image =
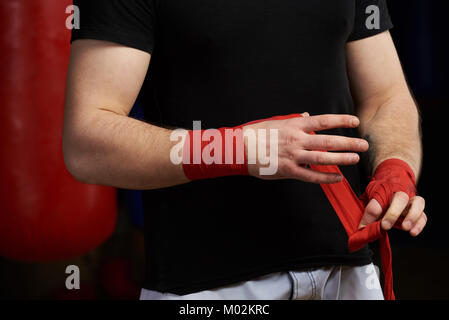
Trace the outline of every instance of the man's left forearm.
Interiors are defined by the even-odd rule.
[[[388,31],[364,40],[351,42],[347,46],[348,75],[351,82],[351,91],[356,107],[356,113],[360,120],[360,135],[370,143],[370,150],[362,155],[366,160],[368,173],[372,178],[361,198],[366,207],[359,227],[365,226],[382,219],[381,225],[384,230],[390,230],[403,217],[402,230],[409,231],[412,236],[416,236],[421,233],[427,222],[424,198],[416,194],[416,180],[419,176],[421,168],[422,156],[421,127],[418,109],[408,87],[393,41]]]
[[[371,112],[362,112],[358,115],[361,121],[360,132],[361,136],[367,140],[370,144],[370,149],[364,156],[370,174],[372,174],[379,164],[388,159],[396,158],[404,161],[409,164],[418,179],[421,170],[422,156],[421,122],[419,112],[416,104],[411,95],[408,93],[397,94],[385,99],[374,99],[369,103],[372,105],[359,108],[359,110],[371,110]]]

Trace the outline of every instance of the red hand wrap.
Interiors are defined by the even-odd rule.
[[[348,243],[349,251],[352,252],[362,249],[367,243],[380,239],[380,252],[385,281],[384,290],[385,298],[390,301],[395,299],[393,287],[392,258],[391,249],[387,232],[381,228],[381,221],[374,222],[362,229],[358,229],[359,224],[363,216],[364,208],[368,201],[374,198],[379,202],[384,210],[388,207],[395,192],[401,191],[406,192],[411,198],[416,194],[415,179],[414,173],[406,163],[397,159],[391,159],[383,162],[377,168],[373,179],[368,186],[366,192],[362,197],[362,202],[357,198],[346,179],[339,183],[321,186],[340,219],[348,235]],[[323,172],[328,172],[341,173],[337,166],[310,166],[315,170]],[[396,224],[398,228],[400,223]]]
[[[390,159],[381,163],[377,168],[371,181],[368,185],[365,192],[360,199],[366,204],[372,199],[377,200],[382,207],[383,211],[387,210],[392,200],[395,193],[401,191],[406,193],[411,199],[416,195],[416,181],[414,173],[408,164],[401,160],[397,159]]]
[[[322,188],[344,227],[348,236],[348,248],[351,253],[359,250],[369,243],[379,239],[380,241],[380,253],[385,282],[384,289],[384,295],[387,300],[394,300],[392,265],[392,261],[391,250],[389,242],[388,234],[381,228],[380,221],[375,222],[362,229],[358,228],[364,212],[364,206],[363,202],[359,200],[346,179],[343,179],[341,182],[333,184],[321,184]],[[325,166],[311,165],[312,169],[320,172],[329,173],[336,173],[343,175],[337,166]]]
[[[191,181],[203,179],[211,179],[225,176],[242,175],[248,175],[248,171],[247,160],[245,155],[243,133],[241,128],[221,128],[217,130],[201,130],[189,131],[183,149],[183,169],[186,176]],[[203,139],[205,134],[214,133],[220,136],[219,141],[214,141],[215,137],[209,141],[210,136]],[[210,157],[213,162],[205,161],[205,157]],[[215,155],[216,151],[222,154]]]
[[[248,175],[248,160],[245,151],[243,132],[242,127],[266,121],[283,120],[302,116],[297,114],[292,115],[279,116],[251,122],[232,128],[223,128],[212,130],[191,130],[186,138],[183,150],[183,169],[186,176],[191,181],[203,179],[209,179],[227,176]],[[203,142],[203,136],[214,132],[221,137],[221,141],[214,141],[206,136]],[[221,161],[206,161],[204,156],[209,157],[213,160],[215,155],[216,149],[222,154],[216,155],[216,159]]]
[[[362,229],[358,229],[364,210],[364,203],[358,199],[347,180],[343,179],[340,183],[330,184],[321,184],[322,188],[348,234],[348,246],[350,253],[359,250],[368,243],[380,239],[380,252],[385,281],[384,290],[386,300],[394,300],[391,250],[387,232],[381,229],[380,221],[373,223]],[[388,205],[394,192],[403,191],[412,196],[416,193],[414,173],[407,164],[399,160],[387,160],[378,167],[373,180],[368,187],[365,198],[376,198],[384,208]],[[182,164],[187,177],[192,180],[216,177],[225,175],[248,174],[246,155],[244,163],[239,165],[217,164],[206,165],[201,158],[202,152],[209,142],[201,142],[197,148],[201,150],[199,164]],[[183,150],[190,150],[184,158],[184,163],[192,163],[194,154],[193,135],[191,130]],[[310,165],[312,169],[321,172],[342,174],[337,166],[326,166]],[[303,116],[298,114],[282,116],[251,122],[235,128],[270,120],[282,120]],[[236,150],[244,149],[243,136],[235,140],[231,139],[234,144],[233,155],[235,160]],[[227,141],[223,145],[222,159],[225,159],[225,148]],[[200,131],[200,138],[205,131]],[[223,128],[218,130],[223,133]]]

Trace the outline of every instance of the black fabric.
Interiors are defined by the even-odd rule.
[[[315,0],[311,1],[293,0],[134,0],[77,0],[81,13],[81,30],[74,31],[72,40],[87,38],[111,41],[152,53],[150,69],[139,98],[147,120],[162,126],[191,128],[193,120],[201,120],[203,128],[231,127],[254,120],[307,111],[314,115],[331,113],[353,114],[354,110],[346,72],[345,46],[348,41],[357,40],[382,32],[391,27],[385,0]],[[273,272],[332,265],[362,265],[371,262],[368,247],[354,254],[348,254],[346,233],[337,216],[319,186],[296,181],[264,181],[249,177],[229,177],[206,181],[198,181],[176,187],[144,192],[145,238],[147,259],[145,288],[179,295],[217,287]],[[359,195],[364,184],[361,166],[341,168],[355,190]],[[372,4],[380,6],[381,29],[367,30],[365,7]],[[356,130],[343,129],[324,132],[356,137]]]
[[[139,49],[151,53],[153,49],[156,19],[153,1],[143,0],[73,0],[74,5],[78,6],[80,10],[80,29],[72,29],[72,41],[84,38],[114,42]]]
[[[358,0],[356,2],[354,26],[351,34],[348,41],[353,41],[358,40],[379,34],[379,33],[392,28],[393,26],[388,11],[387,2],[384,0]],[[368,19],[374,12],[370,8],[371,6],[375,6],[378,8],[379,18],[379,29],[373,28],[372,29],[367,27],[367,18],[370,22],[374,22],[370,19]]]

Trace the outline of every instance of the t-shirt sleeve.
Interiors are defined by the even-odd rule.
[[[355,0],[355,15],[354,26],[351,34],[348,39],[348,42],[358,40],[376,35],[392,28],[394,28],[388,11],[387,0]]]
[[[72,30],[72,35],[71,42],[80,39],[88,39],[108,41],[145,51],[152,54],[154,47],[155,9],[154,11],[153,0],[74,0],[73,4],[79,8],[80,28]]]

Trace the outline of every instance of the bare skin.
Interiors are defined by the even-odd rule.
[[[359,119],[354,116],[342,115],[323,115],[310,117],[308,113],[304,113],[302,118],[295,118],[287,120],[262,122],[257,124],[244,127],[244,130],[252,129],[256,131],[260,129],[278,129],[278,170],[276,174],[272,176],[262,176],[259,174],[260,164],[249,165],[249,171],[251,175],[264,179],[270,180],[277,179],[294,179],[317,184],[324,184],[335,183],[341,181],[342,177],[336,174],[322,173],[313,170],[307,167],[312,164],[317,165],[355,165],[361,160],[357,152],[366,152],[369,146],[366,140],[341,136],[319,135],[321,134],[313,135],[310,133],[337,128],[357,128],[360,123]],[[269,151],[269,140],[267,136],[267,148]],[[334,151],[346,151],[338,153]]]
[[[348,71],[358,115],[361,121],[360,135],[370,142],[370,150],[366,153],[367,165],[372,175],[378,165],[385,160],[393,158],[401,159],[410,165],[414,172],[416,177],[419,177],[422,163],[422,143],[419,112],[406,82],[397,53],[389,32],[385,32],[377,36],[348,44],[347,51]],[[379,203],[375,200],[371,200],[367,206],[360,226],[367,225],[382,218],[382,229],[390,230],[400,216],[404,217],[402,228],[413,236],[420,234],[426,225],[427,217],[424,212],[425,206],[424,198],[417,196],[411,199],[403,192],[397,192],[394,197],[390,206],[384,215]]]
[[[177,142],[169,141],[172,131],[133,119],[128,116],[143,83],[151,58],[148,53],[111,43],[92,40],[80,40],[73,42],[68,77],[63,142],[64,158],[68,169],[74,177],[83,182],[132,189],[156,189],[188,183],[181,165],[175,165],[170,160],[170,151]],[[368,150],[372,170],[385,159],[400,158],[410,164],[418,177],[422,158],[419,131],[419,119],[416,106],[406,85],[397,55],[388,32],[378,36],[347,44],[348,70],[357,107],[357,117],[350,115],[321,115],[281,121],[269,121],[248,127],[254,129],[279,128],[279,169],[277,174],[269,179],[296,179],[312,183],[336,183],[342,178],[336,175],[319,173],[307,168],[307,164],[338,165],[354,165],[360,161],[358,154]],[[405,216],[404,228],[413,235],[419,234],[425,226],[424,201],[421,197],[406,200],[403,193],[398,193],[383,219],[394,223],[401,214]],[[332,128],[357,128],[365,139],[320,135],[319,131]],[[373,200],[368,204],[362,224],[366,225],[381,218],[380,205]],[[251,173],[257,177],[259,165],[249,167]],[[406,221],[411,222],[411,228],[405,228]],[[385,128],[389,128],[391,134],[385,135]],[[312,130],[318,132],[316,136],[309,135]]]

